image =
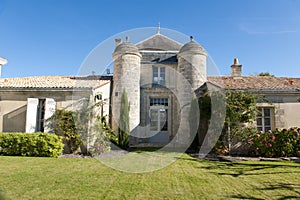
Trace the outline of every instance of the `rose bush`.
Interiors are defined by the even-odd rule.
[[[294,127],[294,128],[280,130],[276,129],[275,131],[271,131],[264,133],[258,133],[254,135],[250,138],[248,142],[249,148],[249,155],[254,156],[274,157],[291,156],[300,156],[300,128],[298,128]]]

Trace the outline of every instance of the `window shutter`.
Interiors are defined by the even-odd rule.
[[[50,98],[46,98],[45,105],[45,113],[44,117],[45,123],[44,132],[49,132],[50,130],[47,125],[47,121],[45,121],[49,118],[55,113],[56,109],[56,103],[54,99]]]
[[[27,105],[26,122],[26,132],[29,133],[34,133],[36,129],[37,112],[38,102],[38,98],[28,98],[27,101]]]

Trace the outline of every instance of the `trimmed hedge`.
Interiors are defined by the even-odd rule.
[[[63,147],[62,138],[54,134],[46,133],[23,133],[11,132],[9,133],[0,133],[0,155],[15,156],[22,156],[45,157],[57,157],[62,154]]]

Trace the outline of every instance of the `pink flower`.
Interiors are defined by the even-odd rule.
[[[254,144],[253,141],[248,141],[248,142],[249,145],[253,145]]]
[[[272,133],[272,130],[267,131],[270,133]]]
[[[265,140],[264,138],[263,143],[266,144],[267,142],[266,138]]]
[[[267,144],[268,147],[272,147],[272,144],[270,143]]]
[[[255,136],[256,138],[260,137],[260,134],[256,134]]]
[[[269,137],[271,138],[270,139],[273,141],[277,138],[273,135]]]

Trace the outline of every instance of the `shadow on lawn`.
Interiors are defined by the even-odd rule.
[[[254,161],[254,163],[251,161],[234,162],[226,161],[228,162],[212,161],[204,161],[200,159],[196,159],[191,157],[182,157],[177,159],[191,162],[196,163],[200,164],[199,165],[195,165],[196,168],[208,169],[208,173],[212,173],[220,175],[236,177],[242,176],[272,174],[279,174],[290,173],[290,171],[285,170],[291,168],[292,170],[300,173],[300,165],[294,165],[293,163],[287,162],[274,162],[274,163],[258,161]],[[269,169],[277,169],[275,170],[267,170]]]
[[[294,195],[278,196],[274,197],[274,199],[282,200],[289,199],[299,199],[300,197],[300,184],[279,183],[278,183],[274,183],[276,184],[272,184],[263,188],[255,188],[258,190],[286,190],[291,191],[295,194]],[[237,195],[233,195],[229,196],[230,198],[239,199],[255,199],[259,200],[263,198],[257,198],[253,196],[249,195],[245,195],[239,194]]]
[[[281,183],[274,183],[276,184],[272,184],[267,187],[263,188],[257,188],[260,190],[286,190],[291,191],[295,193],[296,194],[291,196],[291,195],[278,198],[278,199],[282,200],[287,199],[300,199],[300,184]]]

